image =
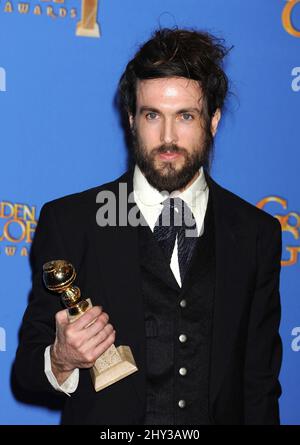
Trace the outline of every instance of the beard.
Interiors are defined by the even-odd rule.
[[[203,143],[195,148],[190,154],[186,148],[173,144],[169,145],[163,144],[155,148],[148,152],[143,144],[139,139],[134,127],[132,130],[132,141],[134,160],[150,184],[160,192],[165,191],[169,193],[185,188],[194,177],[201,166],[206,166],[210,150],[211,144],[210,138],[206,137]],[[156,156],[168,152],[181,154],[184,160],[182,166],[177,168],[172,161],[161,161],[158,167],[155,160]]]

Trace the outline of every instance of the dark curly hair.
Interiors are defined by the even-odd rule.
[[[219,39],[207,32],[202,32],[194,30],[176,29],[163,28],[155,31],[150,39],[140,47],[134,58],[128,63],[119,83],[119,103],[124,116],[130,114],[136,116],[136,89],[138,80],[172,77],[183,77],[198,81],[203,93],[203,105],[202,114],[207,137],[212,147],[214,138],[211,132],[211,119],[218,108],[222,109],[228,92],[228,79],[222,68],[223,59],[229,51],[224,45],[223,39]]]

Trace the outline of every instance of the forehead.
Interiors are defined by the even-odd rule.
[[[166,106],[175,107],[175,106],[196,107],[201,103],[202,93],[201,89],[197,81],[185,78],[173,78],[151,79],[143,80],[139,80],[137,84],[137,107],[145,106],[162,107]]]

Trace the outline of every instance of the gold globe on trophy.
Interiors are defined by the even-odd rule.
[[[43,265],[43,280],[46,288],[61,295],[62,301],[68,312],[69,321],[73,322],[93,306],[90,299],[84,299],[81,295],[80,288],[72,284],[76,278],[76,272],[74,266],[69,262],[65,260],[54,260],[48,262]],[[97,392],[124,378],[138,370],[130,348],[129,346],[120,346],[116,347],[113,343],[97,360],[91,370],[91,374],[95,389]]]

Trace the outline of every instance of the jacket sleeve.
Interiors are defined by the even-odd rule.
[[[279,290],[281,262],[282,242],[281,227],[279,221],[274,218],[272,222],[270,219],[262,221],[257,243],[257,268],[255,288],[252,301],[249,321],[244,376],[244,406],[245,424],[275,425],[280,423],[278,400],[281,394],[281,387],[278,379],[279,375],[282,357],[282,345],[279,333],[279,328],[281,313],[280,295]]]
[[[45,348],[54,342],[55,336],[55,313],[63,308],[61,304],[59,295],[52,293],[45,288],[42,278],[43,264],[48,261],[56,259],[69,259],[63,246],[62,240],[62,236],[56,222],[51,205],[47,204],[42,207],[31,250],[30,257],[32,272],[32,288],[30,293],[28,306],[24,314],[19,336],[19,344],[14,365],[14,371],[18,382],[25,389],[32,391],[49,391],[57,393],[48,381],[44,371],[44,356]]]

